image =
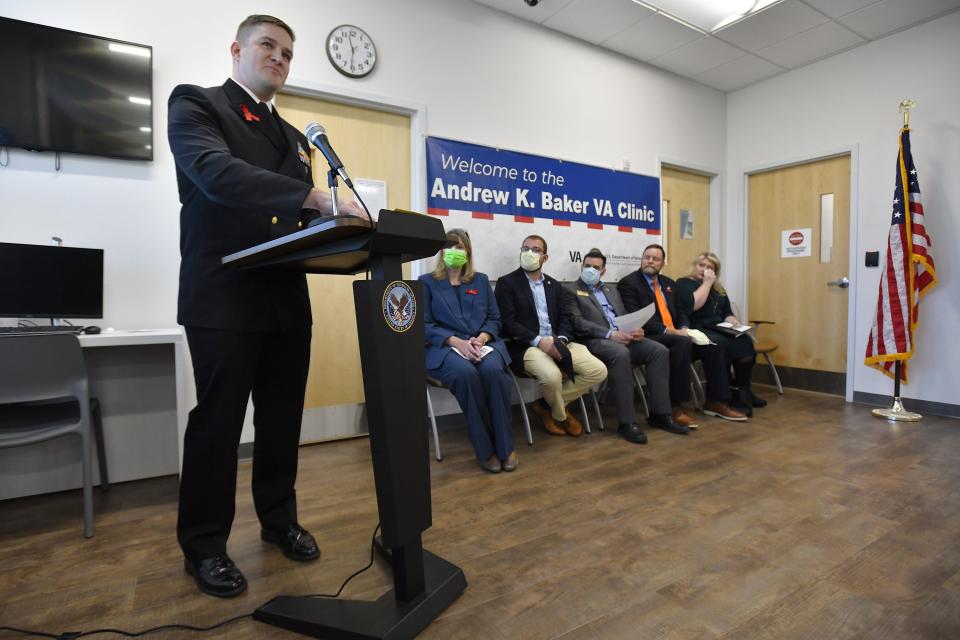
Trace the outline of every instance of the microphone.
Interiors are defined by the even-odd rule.
[[[337,155],[330,144],[323,126],[315,122],[308,124],[305,130],[305,135],[312,144],[321,151],[328,162],[330,169],[340,176],[348,187],[353,189],[353,185],[346,171],[342,162]]]

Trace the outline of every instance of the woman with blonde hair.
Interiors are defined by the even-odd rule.
[[[691,327],[703,331],[714,342],[724,349],[728,363],[732,364],[733,372],[732,386],[738,389],[734,397],[739,400],[738,404],[746,408],[766,406],[766,401],[754,394],[751,388],[751,377],[756,357],[753,341],[749,335],[734,336],[717,329],[717,325],[724,322],[739,326],[740,321],[733,313],[729,298],[719,279],[721,262],[713,252],[702,252],[693,262],[690,275],[677,280],[676,286],[678,303],[687,316]]]
[[[492,473],[516,470],[518,462],[513,440],[511,404],[512,396],[512,381],[506,367],[511,361],[503,341],[499,338],[500,314],[487,276],[474,270],[470,237],[464,229],[450,229],[433,272],[419,277],[424,289],[424,317],[426,340],[426,366],[428,375],[441,381],[455,396],[467,420],[469,437],[482,468]]]

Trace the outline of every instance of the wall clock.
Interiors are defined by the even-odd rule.
[[[338,71],[348,77],[355,78],[363,77],[372,72],[377,60],[377,54],[373,41],[363,29],[352,25],[346,24],[338,26],[331,31],[327,38],[326,49],[329,60]]]

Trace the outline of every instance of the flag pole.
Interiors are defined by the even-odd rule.
[[[923,416],[920,414],[906,410],[902,402],[900,395],[900,384],[901,362],[896,360],[894,375],[894,394],[892,406],[884,409],[878,408],[872,410],[872,416],[893,421],[916,422],[921,420]]]
[[[875,417],[895,421],[916,422],[921,420],[923,416],[918,413],[907,411],[902,402],[900,395],[901,369],[901,361],[897,360],[895,363],[894,378],[894,391],[893,404],[889,407],[885,409],[873,409],[871,414]],[[911,109],[916,107],[916,102],[911,99],[905,99],[899,104],[899,109],[903,114],[903,124],[904,128],[909,128],[909,114]]]

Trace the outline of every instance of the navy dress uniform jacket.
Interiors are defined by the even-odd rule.
[[[232,79],[221,86],[208,88],[179,84],[169,97],[168,138],[175,160],[181,208],[181,257],[178,320],[181,325],[239,331],[277,331],[307,328],[312,324],[305,274],[294,272],[245,270],[221,264],[221,257],[299,230],[301,205],[313,185],[307,138],[274,113],[256,112],[256,102]]]

